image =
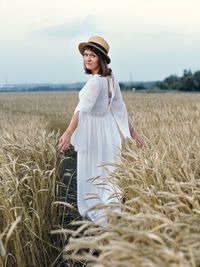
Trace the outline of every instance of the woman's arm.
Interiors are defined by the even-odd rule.
[[[77,112],[73,115],[69,125],[61,137],[60,136],[58,147],[61,153],[62,152],[63,152],[68,148],[70,144],[70,140],[72,135],[76,128],[78,124],[79,116],[79,111]]]
[[[131,123],[129,118],[128,117],[128,121],[130,133],[131,137],[136,140],[136,142],[142,146],[144,145],[144,141],[137,133],[134,129]]]
[[[83,116],[85,112],[90,112],[95,104],[102,88],[100,80],[98,76],[94,75],[85,85],[82,92],[83,92],[79,97],[79,102],[75,109],[74,114],[71,120],[69,125],[66,130],[60,138],[59,141],[59,145],[58,145],[60,152],[64,152],[69,146],[71,142],[75,148],[76,151],[84,148],[84,144],[82,144],[81,140],[83,128],[86,125],[83,125],[83,119],[79,121],[80,116],[85,117]],[[75,135],[76,136],[72,135],[77,127],[77,129]]]

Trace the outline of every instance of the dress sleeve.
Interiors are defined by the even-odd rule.
[[[127,137],[131,138],[129,127],[127,110],[124,102],[122,96],[120,87],[118,82],[116,78],[114,78],[114,92],[115,92],[113,100],[111,104],[111,111],[117,123],[118,127],[124,138],[128,138]]]
[[[71,137],[71,143],[75,148],[76,151],[87,151],[88,145],[88,126],[87,128],[88,122],[88,116],[95,104],[100,93],[101,87],[100,82],[97,76],[94,75],[85,85],[81,90],[79,94],[79,102],[75,109],[74,114],[79,111],[79,116],[78,123],[77,127]]]
[[[74,114],[78,111],[89,112],[91,111],[94,105],[95,104],[100,92],[100,88],[101,88],[99,81],[100,82],[97,76],[94,76],[87,82],[82,90],[83,90],[80,95],[79,102],[75,109]]]

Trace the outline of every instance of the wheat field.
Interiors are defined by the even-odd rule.
[[[68,266],[77,266],[74,262],[87,266],[105,267],[109,266],[118,267],[200,267],[200,94],[174,93],[153,94],[129,92],[123,93],[130,118],[135,128],[145,140],[145,147],[141,149],[133,140],[124,140],[120,162],[108,178],[122,188],[124,202],[119,205],[120,211],[117,215],[108,209],[109,222],[106,229],[99,227],[88,221],[74,220],[69,228],[59,220],[62,212],[58,207],[65,204],[71,211],[75,208],[72,203],[63,203],[63,197],[59,192],[59,187],[62,182],[59,172],[59,167],[64,157],[57,152],[57,140],[68,124],[78,99],[76,92],[53,92],[49,93],[4,93],[0,94],[0,223],[0,266],[40,267],[45,266],[59,266],[57,259],[62,255]]]

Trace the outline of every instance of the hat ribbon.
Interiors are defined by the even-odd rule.
[[[93,44],[100,48],[101,49],[107,54],[107,52],[105,48],[99,44],[95,42],[87,42]]]

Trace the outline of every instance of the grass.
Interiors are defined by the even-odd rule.
[[[119,185],[123,190],[124,203],[118,206],[122,210],[117,214],[108,210],[108,216],[110,220],[106,230],[87,222],[79,222],[79,228],[71,234],[70,242],[66,247],[66,259],[70,257],[77,260],[85,260],[89,266],[114,266],[118,267],[127,266],[139,266],[143,267],[150,266],[156,267],[161,266],[191,266],[200,266],[200,162],[200,116],[199,95],[170,94],[166,95],[136,95],[131,98],[127,95],[127,101],[130,113],[134,119],[136,129],[143,134],[146,143],[144,149],[138,148],[134,141],[129,140],[125,142],[122,153],[121,163],[116,166],[116,170],[108,178]],[[99,252],[94,255],[93,251]]]
[[[56,260],[61,252],[60,240],[71,237],[64,249],[64,256],[67,262],[70,258],[76,261],[86,262],[88,266],[105,267],[109,266],[122,267],[152,267],[164,266],[175,267],[200,267],[200,261],[200,136],[200,94],[181,94],[176,93],[154,94],[125,93],[124,98],[127,104],[129,114],[134,126],[145,140],[145,147],[141,150],[132,139],[124,142],[121,161],[108,178],[119,185],[123,190],[124,203],[119,206],[120,211],[117,215],[108,209],[109,222],[106,230],[87,221],[73,221],[71,228],[60,224],[58,219],[62,210],[56,209],[59,205],[59,179],[58,171],[61,158],[57,151],[57,139],[68,123],[77,102],[77,93],[60,93],[34,93],[1,94],[0,105],[0,140],[0,261],[1,266],[46,266],[57,265]],[[58,234],[51,235],[52,230]],[[66,208],[70,209],[70,205],[66,204]]]
[[[1,232],[0,236],[1,242],[1,249],[0,266],[49,266],[53,257],[58,256],[58,249],[57,245],[49,233],[52,227],[58,225],[58,215],[56,209],[51,205],[56,198],[58,188],[56,184],[57,174],[58,154],[55,149],[58,136],[53,132],[47,134],[43,122],[34,120],[34,125],[28,122],[32,119],[31,116],[23,119],[24,124],[21,122],[13,128],[14,132],[4,132],[0,138],[0,199],[0,226]]]

